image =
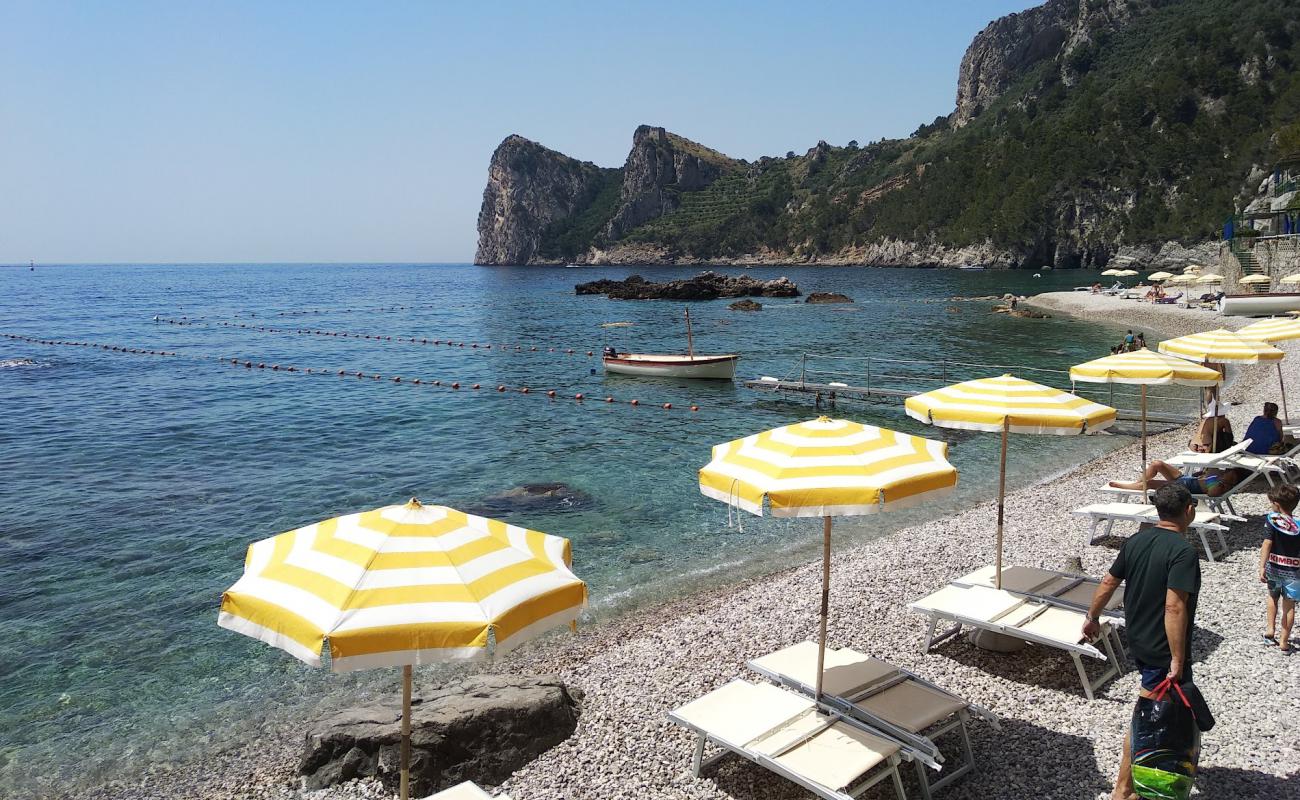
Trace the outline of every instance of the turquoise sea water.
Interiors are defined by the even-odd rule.
[[[643,351],[684,348],[680,302],[622,303],[572,294],[574,282],[639,272],[652,278],[683,277],[695,270],[660,268],[477,268],[466,265],[85,265],[0,269],[0,333],[176,351],[168,358],[0,339],[0,780],[0,796],[28,796],[39,786],[64,789],[131,774],[147,763],[192,756],[312,703],[326,705],[392,686],[389,674],[335,676],[308,669],[279,651],[216,627],[219,593],[239,576],[248,542],[327,517],[418,498],[462,507],[525,482],[562,481],[592,497],[586,505],[507,515],[509,521],[572,538],[576,572],[590,583],[593,619],[809,558],[819,529],[805,522],[747,518],[743,535],[727,528],[725,507],[698,495],[694,478],[712,444],[815,415],[808,400],[783,401],[733,385],[603,376],[586,350],[600,351],[607,321],[636,323],[610,332],[613,343]],[[697,350],[743,353],[739,377],[789,374],[804,353],[1063,367],[1104,353],[1118,332],[1066,319],[1026,320],[988,314],[988,304],[944,302],[949,296],[1041,291],[1091,282],[1093,275],[823,268],[757,268],[754,277],[787,275],[807,291],[841,291],[858,300],[851,308],[768,300],[759,314],[728,312],[725,301],[691,304]],[[861,539],[984,497],[996,480],[996,438],[926,429],[893,404],[840,407],[840,415],[950,441],[962,489],[939,506],[837,526],[837,542]],[[1121,437],[1016,437],[1011,462],[1013,482],[1054,471],[1128,441]],[[222,327],[219,322],[495,344],[492,350]],[[216,357],[329,370],[327,376],[230,367]],[[338,369],[404,376],[404,384],[334,375]],[[547,389],[621,402],[548,400]],[[463,384],[459,391],[410,385],[415,377]],[[852,363],[812,359],[813,368],[861,369]],[[499,383],[533,388],[528,396],[491,391]],[[915,368],[876,364],[874,380]],[[183,327],[152,321],[155,315],[201,322]]]

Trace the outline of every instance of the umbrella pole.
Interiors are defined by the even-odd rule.
[[[1009,426],[1009,416],[1004,416],[1002,432],[1000,463],[999,492],[996,541],[997,545],[995,583],[995,588],[1001,590],[1002,584],[1003,534],[1005,499],[1005,488],[1007,449]]]
[[[1280,360],[1277,364],[1277,369],[1279,382],[1279,386],[1283,409],[1284,424],[1290,424],[1289,412],[1287,408],[1286,395]]]
[[[826,649],[829,602],[831,538],[832,519],[828,514],[823,519],[823,581],[820,614],[820,630],[815,698],[816,702],[820,702],[823,687],[824,659]]]
[[[1145,474],[1147,460],[1147,389],[1146,385],[1141,385],[1141,468]]]
[[[404,665],[403,670],[403,712],[401,726],[401,733],[400,800],[409,800],[410,760],[411,718],[412,683],[412,665]]]

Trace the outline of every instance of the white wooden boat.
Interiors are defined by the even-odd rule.
[[[608,373],[641,376],[733,380],[739,355],[733,354],[699,355],[694,353],[690,317],[688,308],[685,313],[688,354],[658,354],[619,352],[614,347],[605,346],[603,356],[604,369]]]
[[[956,268],[963,271],[983,271],[987,268],[982,265],[964,265]]]
[[[684,355],[662,354],[618,353],[612,356],[607,354],[603,359],[605,371],[610,373],[643,376],[730,380],[734,378],[738,356],[734,354],[712,355]]]
[[[1219,312],[1228,316],[1272,316],[1300,310],[1300,293],[1260,293],[1258,294],[1241,294],[1225,295],[1219,302]]]

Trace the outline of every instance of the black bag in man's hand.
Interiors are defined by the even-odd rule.
[[[1202,732],[1207,732],[1215,726],[1215,719],[1204,697],[1197,686],[1190,682],[1179,683],[1179,688],[1182,692],[1190,707],[1194,716],[1197,728]]]
[[[1140,797],[1164,800],[1185,800],[1190,796],[1200,752],[1200,733],[1190,700],[1179,686],[1167,678],[1152,691],[1153,697],[1139,697],[1134,710],[1131,725],[1132,773],[1136,792]]]

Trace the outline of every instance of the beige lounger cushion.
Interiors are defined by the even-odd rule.
[[[839,790],[848,787],[884,760],[898,752],[898,745],[842,722],[836,723],[780,755],[781,750],[825,724],[827,717],[811,711],[749,746],[753,751],[772,757],[774,761],[798,774],[829,788]]]
[[[968,706],[966,702],[912,680],[907,680],[869,697],[855,706],[913,733],[918,733]]]
[[[1023,603],[1023,599],[1009,593],[982,586],[963,586],[949,585],[913,604],[921,608],[975,620],[1004,622],[1002,616]]]
[[[737,679],[675,710],[674,715],[716,738],[737,746],[742,747],[779,729],[801,714],[814,708],[815,703],[770,684],[760,685]]]
[[[1003,568],[1003,588],[1013,592],[1038,594],[1056,597],[1064,601],[1088,607],[1099,582],[1097,579],[1085,576],[1076,576],[1044,569],[1029,567],[1014,566]],[[994,586],[996,566],[990,565],[960,578],[955,583]],[[1116,609],[1123,603],[1123,587],[1115,592],[1107,605],[1107,609]],[[1070,589],[1061,591],[1080,577],[1082,582]]]
[[[823,692],[838,696],[847,695],[896,670],[892,665],[851,652],[839,651],[827,648],[824,664]],[[806,641],[782,649],[751,661],[755,666],[809,687],[815,687],[818,644]]]
[[[492,800],[493,797],[469,780],[430,796],[425,800]],[[507,795],[501,795],[495,800],[511,800]]]
[[[1057,607],[1051,607],[1032,619],[1017,626],[1021,630],[1031,632],[1048,639],[1071,645],[1078,644],[1082,636],[1082,627],[1087,617],[1083,612]]]

